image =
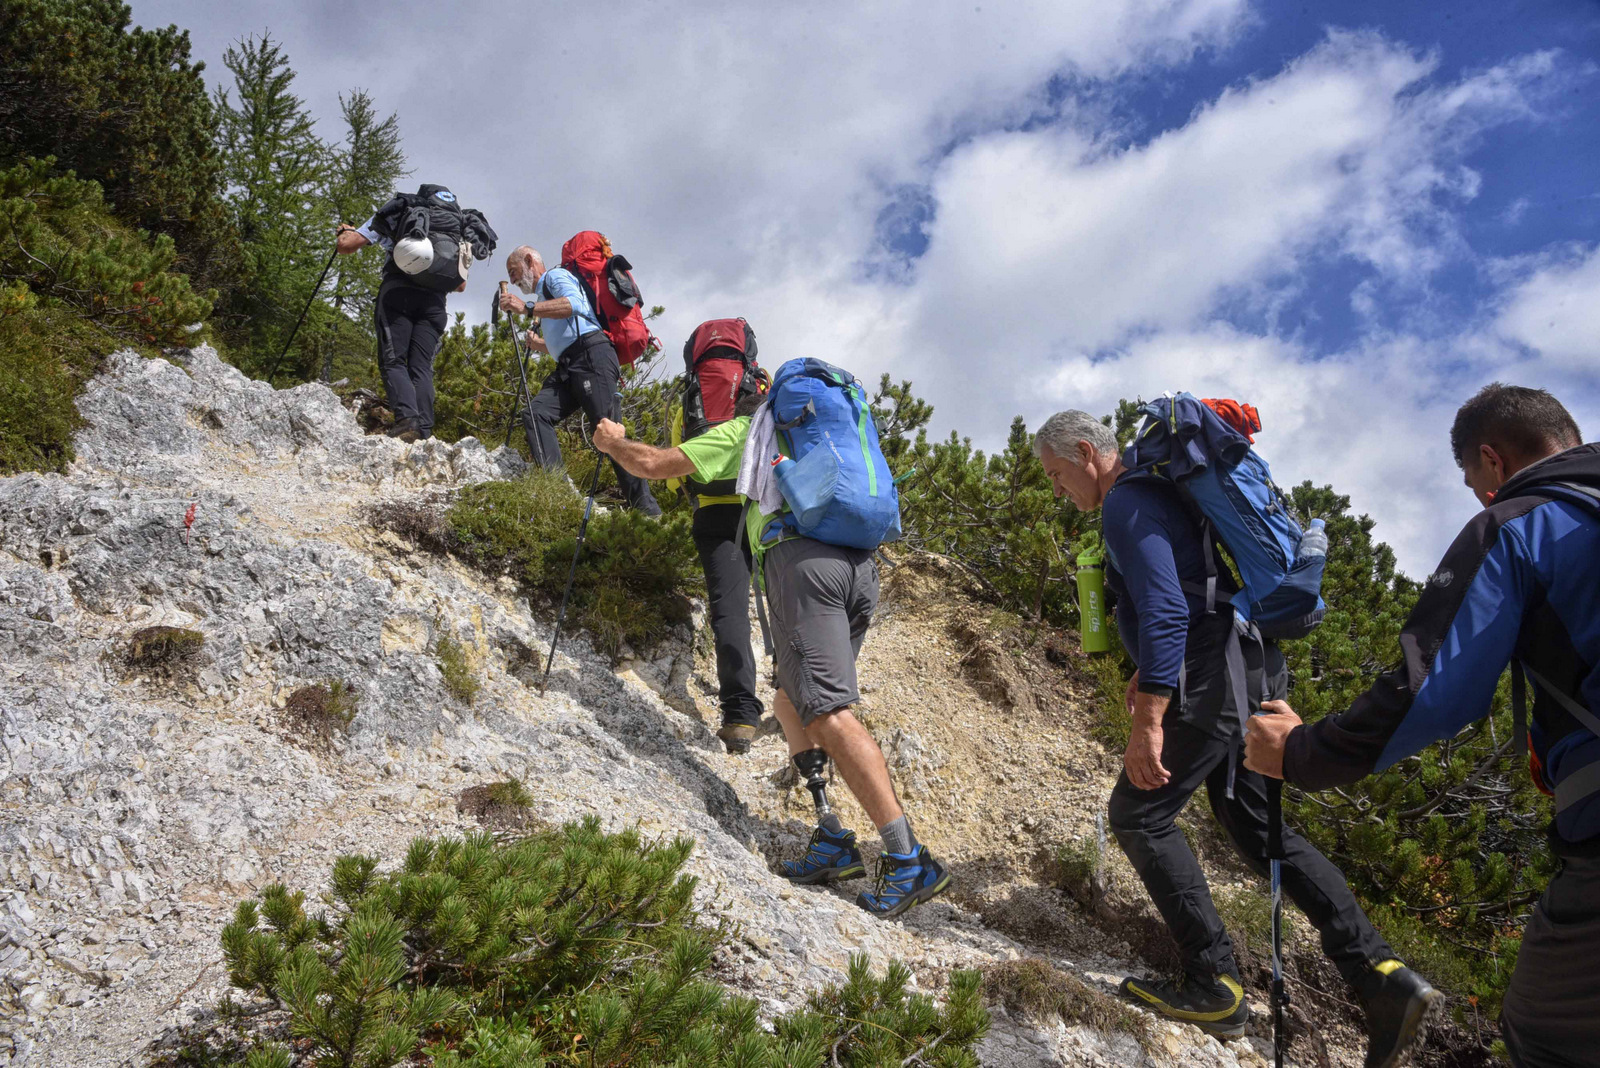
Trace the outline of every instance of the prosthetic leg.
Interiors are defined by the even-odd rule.
[[[813,748],[797,754],[792,758],[795,766],[805,781],[806,787],[811,794],[816,808],[819,825],[823,823],[826,817],[834,814],[827,801],[826,790],[829,780],[824,775],[828,760],[827,754],[821,748]]]
[[[821,748],[812,748],[795,755],[792,760],[812,796],[817,811],[818,821],[803,858],[798,861],[784,861],[780,868],[786,877],[797,883],[810,884],[860,877],[866,873],[853,831],[845,830],[827,802],[826,790],[829,780],[823,776],[829,759]]]

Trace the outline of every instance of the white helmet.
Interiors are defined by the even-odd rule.
[[[417,274],[429,268],[433,258],[433,245],[427,237],[406,237],[395,243],[393,255],[396,266],[407,274]]]

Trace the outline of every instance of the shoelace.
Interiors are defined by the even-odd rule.
[[[873,897],[881,899],[891,871],[899,871],[897,867],[885,857],[880,855],[878,862],[874,888],[872,892]],[[910,890],[900,891],[899,896],[903,896]]]

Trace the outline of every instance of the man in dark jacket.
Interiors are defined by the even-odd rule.
[[[1225,567],[1208,567],[1207,555],[1216,553],[1171,483],[1125,469],[1112,430],[1084,412],[1068,411],[1053,416],[1040,427],[1034,445],[1058,496],[1067,496],[1083,512],[1103,508],[1102,535],[1109,559],[1107,583],[1115,599],[1118,631],[1138,669],[1127,687],[1127,706],[1134,719],[1123,770],[1109,800],[1109,824],[1179,945],[1184,970],[1172,981],[1128,977],[1121,986],[1125,997],[1163,1014],[1227,1036],[1243,1033],[1250,1017],[1228,935],[1216,911],[1203,872],[1175,819],[1195,792],[1204,784],[1213,813],[1244,859],[1265,877],[1268,812],[1265,780],[1241,767],[1239,693],[1283,695],[1288,675],[1279,649],[1239,623],[1224,595],[1207,611],[1207,570],[1216,575],[1218,595],[1237,592]],[[1338,870],[1300,835],[1284,827],[1283,888],[1319,930],[1324,950],[1366,1005],[1369,1035],[1368,1068],[1397,1064],[1415,1040],[1422,1014],[1440,995],[1403,965],[1369,922]]]
[[[407,235],[427,232],[431,217],[452,218],[460,228],[460,244],[474,259],[483,259],[492,252],[497,238],[479,212],[460,210],[454,194],[444,186],[424,183],[415,194],[398,194],[379,208],[361,227],[339,226],[335,249],[344,256],[375,243],[386,252],[382,281],[374,305],[374,322],[379,344],[379,365],[386,396],[396,419],[387,434],[407,442],[431,437],[434,423],[433,363],[447,326],[446,291],[433,282],[439,275],[418,274],[413,263],[397,263],[397,245],[404,254],[417,242],[431,261],[432,246],[427,239]],[[464,278],[454,292],[465,288]]]
[[[1402,632],[1400,666],[1377,680],[1347,711],[1304,726],[1286,703],[1273,701],[1248,727],[1246,766],[1311,790],[1347,785],[1407,757],[1485,716],[1503,670],[1512,664],[1514,704],[1529,682],[1533,688],[1530,769],[1539,787],[1554,794],[1556,814],[1549,840],[1562,865],[1527,924],[1511,982],[1504,999],[1501,1022],[1508,1053],[1519,1068],[1575,1068],[1600,1062],[1600,984],[1593,975],[1600,952],[1600,699],[1600,444],[1582,444],[1577,425],[1563,406],[1546,391],[1494,383],[1460,408],[1450,435],[1455,458],[1484,509],[1462,530],[1427,583]]]

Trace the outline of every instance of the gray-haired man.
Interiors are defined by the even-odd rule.
[[[1134,720],[1121,775],[1110,796],[1108,818],[1112,829],[1178,944],[1184,970],[1173,980],[1124,979],[1123,995],[1164,1014],[1226,1036],[1244,1032],[1249,1016],[1230,939],[1215,909],[1204,874],[1175,819],[1202,784],[1218,823],[1250,866],[1266,877],[1267,797],[1264,778],[1245,768],[1225,648],[1235,620],[1229,604],[1207,613],[1204,598],[1185,591],[1205,588],[1208,554],[1216,553],[1172,483],[1125,470],[1113,430],[1082,411],[1064,411],[1049,418],[1033,443],[1058,496],[1068,496],[1081,511],[1102,510],[1102,538],[1108,554],[1107,585],[1114,599],[1119,634],[1137,669],[1127,686],[1126,705]],[[1339,871],[1301,836],[1284,827],[1283,887],[1321,934],[1323,948],[1366,1005],[1370,1040],[1366,1068],[1395,1065],[1413,1042],[1421,1014],[1438,994],[1401,963],[1370,924]],[[1288,687],[1283,657],[1273,643],[1262,643],[1245,665],[1253,677],[1246,692],[1281,697]],[[1222,589],[1234,585],[1227,567],[1213,568]]]

